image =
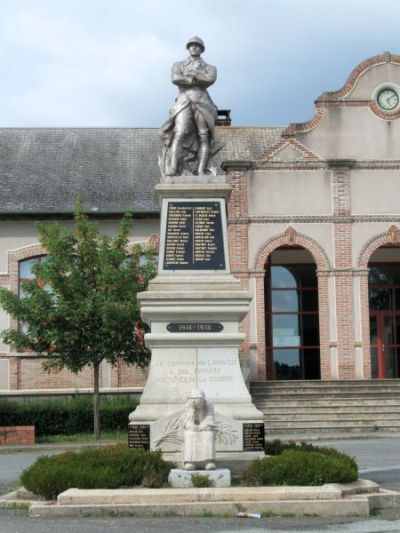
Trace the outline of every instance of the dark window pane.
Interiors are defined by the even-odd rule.
[[[300,288],[317,288],[317,283],[316,268],[315,264],[303,264],[301,265],[292,265],[288,267],[295,277]]]
[[[384,351],[385,359],[385,377],[388,378],[394,378],[395,376],[395,360],[396,348],[392,347],[385,346],[385,353]]]
[[[318,294],[317,290],[303,290],[305,291],[301,291],[301,310],[304,311],[318,311]]]
[[[371,287],[369,291],[369,306],[371,310],[388,310],[392,309],[392,289],[379,288],[375,288]]]
[[[394,309],[396,310],[400,310],[400,289],[395,289],[395,296]]]
[[[280,380],[301,379],[301,372],[300,349],[285,349],[283,350],[274,350],[275,379]]]
[[[302,327],[302,345],[309,346],[319,346],[319,323],[317,314],[310,315],[301,315]]]
[[[378,378],[378,365],[377,348],[374,348],[372,346],[370,351],[371,353],[371,377],[374,378]]]
[[[304,379],[320,379],[320,356],[319,349],[304,349],[303,352],[304,376]]]
[[[299,312],[298,297],[298,292],[295,290],[272,290],[272,310],[276,312]]]
[[[375,316],[370,316],[370,341],[371,345],[376,345],[377,343],[377,317]]]
[[[295,278],[291,272],[286,268],[282,266],[271,266],[271,286],[274,288],[297,288],[297,283]]]
[[[395,374],[395,378],[400,378],[400,347],[397,347],[396,350],[396,365]]]
[[[394,316],[393,318],[395,322],[395,326],[394,331],[395,333],[394,344],[399,344],[400,346],[400,316]]]
[[[392,345],[395,343],[394,338],[394,318],[396,317],[390,316],[384,316],[384,329],[383,333],[384,337],[383,341],[384,345]]]

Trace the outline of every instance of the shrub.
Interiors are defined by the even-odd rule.
[[[58,494],[72,487],[85,489],[94,488],[109,488],[130,487],[140,485],[148,487],[159,487],[165,485],[171,465],[163,460],[160,452],[148,452],[130,449],[125,444],[95,448],[88,448],[79,452],[69,451],[59,455],[41,457],[31,466],[22,472],[21,481],[26,489],[47,499],[55,499]]]
[[[327,448],[322,452],[316,447],[314,452],[303,449],[285,449],[281,454],[253,461],[243,476],[243,484],[252,485],[321,485],[325,483],[341,483],[355,481],[358,477],[358,471],[356,463],[352,458],[333,449]]]
[[[207,475],[199,474],[191,474],[191,479],[193,486],[198,488],[213,487],[214,483],[212,479],[210,479]]]
[[[36,431],[36,436],[67,435],[91,432],[93,428],[93,405],[91,397],[75,397],[66,401],[59,400],[37,401],[25,404],[10,402],[0,402],[0,425],[35,425]],[[126,398],[102,399],[100,406],[101,429],[106,430],[127,430],[128,416],[137,405],[136,399]]]
[[[293,441],[283,442],[278,439],[265,443],[265,455],[279,455],[286,450],[295,450],[309,452],[314,452],[333,457],[339,458],[345,462],[347,462],[350,468],[358,469],[356,462],[353,458],[342,452],[340,452],[334,448],[316,446],[310,443],[302,442],[299,444]]]

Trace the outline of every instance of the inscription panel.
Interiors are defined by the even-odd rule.
[[[141,449],[146,451],[150,451],[150,425],[146,424],[136,424],[128,426],[128,448]]]
[[[225,260],[222,221],[220,202],[210,201],[195,202],[191,201],[183,202],[176,202],[171,201],[168,204],[164,256],[164,270],[225,270]]]
[[[264,423],[243,423],[243,451],[264,451],[265,442]]]
[[[223,330],[223,324],[216,322],[172,322],[167,325],[167,331],[174,333],[200,333],[219,332]]]

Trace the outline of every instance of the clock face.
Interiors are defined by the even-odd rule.
[[[399,97],[396,91],[390,88],[385,88],[379,92],[377,97],[377,101],[380,107],[385,110],[392,110],[398,106],[399,102]]]

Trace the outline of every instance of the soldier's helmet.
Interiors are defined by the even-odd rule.
[[[194,44],[193,43],[200,45],[202,48],[202,50],[204,53],[205,47],[203,40],[200,37],[196,36],[194,36],[187,42],[186,47],[188,49],[190,44]]]

